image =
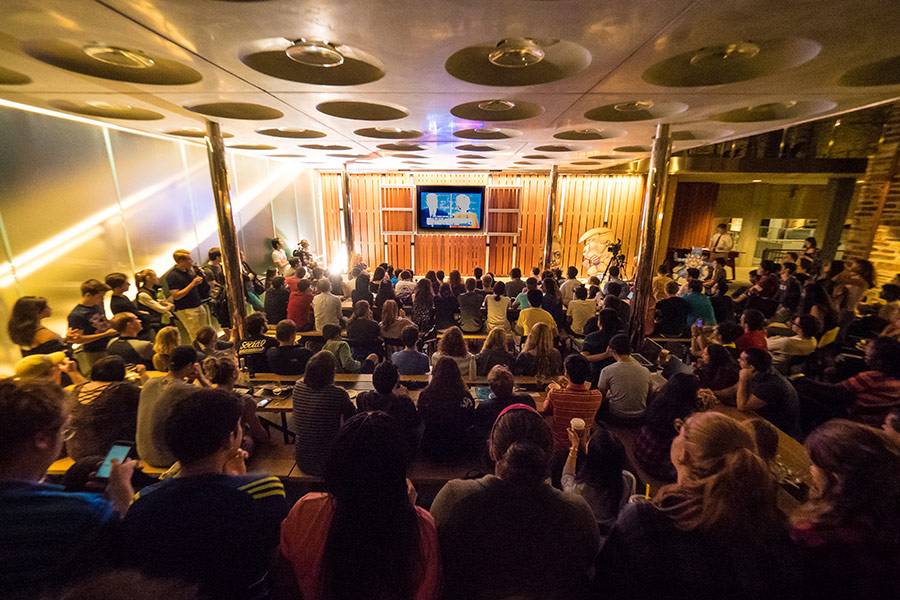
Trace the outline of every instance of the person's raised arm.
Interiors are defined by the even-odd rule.
[[[752,379],[754,370],[746,368],[740,371],[736,394],[736,407],[742,411],[748,411],[757,410],[765,407],[766,403],[754,395],[750,391],[750,380]]]
[[[192,281],[184,288],[176,289],[170,288],[171,295],[174,300],[179,300],[186,296],[192,289],[204,281],[204,279],[198,275],[194,277]]]

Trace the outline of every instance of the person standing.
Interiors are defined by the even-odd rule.
[[[80,348],[75,351],[74,357],[83,375],[89,374],[93,363],[106,354],[106,347],[110,337],[116,335],[115,330],[111,329],[103,305],[103,299],[106,291],[110,289],[106,284],[95,279],[89,279],[81,284],[81,301],[68,315],[68,330],[67,338],[74,343],[81,344]]]
[[[734,241],[728,229],[728,225],[724,223],[719,223],[711,237],[709,248],[712,259],[719,255],[726,254],[733,250],[734,245]]]
[[[271,255],[272,261],[276,269],[281,276],[286,276],[287,271],[290,267],[287,256],[279,239],[276,238],[271,241],[271,245],[273,249]]]
[[[10,340],[19,346],[22,357],[26,357],[33,354],[48,354],[65,350],[66,346],[62,337],[42,324],[43,320],[51,316],[52,312],[46,298],[34,296],[24,296],[16,300],[8,324],[8,333]]]
[[[137,314],[137,308],[133,301],[124,294],[130,289],[131,285],[126,274],[118,272],[108,274],[105,278],[106,285],[110,287],[111,291],[110,303],[111,315],[126,312]]]
[[[166,275],[165,280],[174,301],[175,314],[187,334],[185,339],[193,340],[198,330],[210,324],[207,311],[203,304],[204,300],[209,298],[210,287],[204,275],[194,265],[193,259],[189,251],[180,249],[173,253],[175,265]]]
[[[225,289],[225,278],[222,263],[222,254],[220,248],[214,247],[208,251],[208,260],[203,266],[203,271],[210,286],[210,307],[215,318],[223,330],[226,340],[231,338],[232,319]]]

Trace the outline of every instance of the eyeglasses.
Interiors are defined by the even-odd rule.
[[[69,441],[74,438],[78,430],[74,427],[67,425],[61,431],[62,440],[65,442]]]

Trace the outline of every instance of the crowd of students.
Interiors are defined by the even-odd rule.
[[[842,277],[808,257],[779,266],[764,262],[747,290],[730,290],[722,269],[712,268],[706,281],[690,270],[679,284],[666,266],[654,282],[655,333],[680,340],[686,351],[661,351],[656,374],[636,359],[627,332],[633,292],[614,267],[607,281],[578,279],[578,270],[536,272],[524,281],[518,268],[502,283],[488,273],[465,279],[458,273],[429,272],[421,279],[387,265],[355,267],[347,280],[286,259],[273,244],[274,273],[256,298],[260,309],[244,318],[245,336],[236,346],[216,332],[215,277],[197,273],[181,253],[162,293],[154,273],[139,278],[140,291],[132,302],[123,274],[86,282],[64,337],[41,326],[51,311],[45,298],[20,298],[9,324],[10,337],[23,349],[15,377],[0,382],[0,591],[2,597],[59,597],[119,580],[148,590],[174,578],[186,598],[422,599],[607,597],[750,598],[889,597],[900,583],[900,400],[897,285],[882,286],[880,306],[865,299],[874,277],[866,261],[856,261]],[[324,491],[305,495],[291,507],[278,477],[247,474],[247,462],[260,444],[270,443],[252,396],[234,391],[241,370],[298,376],[292,392],[296,463],[302,473],[323,478]],[[778,437],[773,425],[805,442],[811,462],[809,498],[788,517],[778,508]],[[431,503],[419,502],[407,472],[416,457],[435,463],[484,465],[487,476],[446,482]],[[135,471],[135,461],[115,462],[105,485],[92,475],[112,443],[132,439],[143,463],[170,470],[158,481]],[[352,400],[335,375],[371,372],[373,389]],[[61,487],[42,483],[47,467],[65,453],[77,461]],[[639,495],[634,470],[665,483],[652,497]],[[516,390],[517,377],[534,377],[545,390],[542,401]],[[430,373],[427,385],[415,396],[400,384],[400,377]],[[760,416],[744,422],[710,409],[721,402]],[[633,463],[617,432],[632,431]],[[145,316],[148,299],[163,310],[159,322]],[[836,328],[832,349],[822,352],[822,336]],[[485,375],[488,389],[469,388],[469,379]],[[314,331],[309,344],[296,344],[297,333]],[[113,317],[107,320],[103,301],[108,290]],[[178,305],[196,291],[199,306]],[[350,299],[353,313],[345,320],[343,299]],[[66,356],[74,342],[76,362]]]

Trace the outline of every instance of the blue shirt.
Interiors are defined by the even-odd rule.
[[[395,365],[400,375],[419,375],[428,373],[430,367],[430,363],[426,354],[413,350],[403,350],[395,352],[391,355],[391,362]]]
[[[287,513],[284,489],[280,479],[257,474],[234,476],[214,473],[181,478],[170,478],[145,488],[139,493],[121,525],[122,558],[127,566],[138,568],[150,576],[179,578],[199,585],[204,597],[224,599],[257,597],[264,594],[265,576],[279,541],[280,524]]]
[[[716,325],[717,323],[712,305],[709,297],[701,293],[696,292],[692,292],[684,297],[690,308],[687,318],[687,325],[690,326],[694,324],[697,319],[702,319],[704,325]]]
[[[117,515],[108,501],[98,494],[68,493],[60,486],[24,481],[0,481],[0,597],[9,598],[21,593],[25,597],[39,597],[38,590],[51,586],[63,585],[77,577],[86,575],[109,563],[109,549],[112,544],[113,529],[118,521]]]

